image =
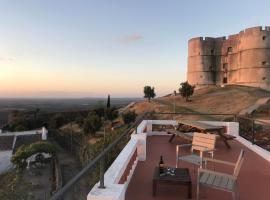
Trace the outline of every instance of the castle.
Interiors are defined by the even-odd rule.
[[[231,35],[228,38],[224,37],[217,38],[205,37],[206,38],[199,37],[190,39],[188,43],[188,62],[187,79],[190,84],[196,85],[196,87],[201,87],[211,85],[216,85],[233,84],[259,87],[270,90],[270,27],[254,27],[243,30],[239,34]]]

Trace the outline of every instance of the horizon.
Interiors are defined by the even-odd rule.
[[[147,1],[139,0],[135,2],[120,0],[116,3],[101,1],[93,1],[89,2],[81,1],[71,2],[61,1],[39,1],[33,0],[23,1],[17,0],[13,1],[0,1],[0,20],[2,27],[0,34],[0,98],[43,99],[106,98],[108,93],[115,98],[143,98],[143,87],[147,85],[154,86],[157,96],[163,96],[171,93],[179,88],[180,83],[186,80],[187,54],[187,46],[189,38],[200,37],[220,37],[235,34],[249,27],[270,25],[270,14],[268,10],[270,4],[267,0],[255,1],[229,1],[201,2],[193,1],[183,2],[175,0],[166,2],[151,0]],[[224,9],[233,4],[229,9]]]
[[[60,99],[58,100],[64,99],[68,100],[71,99],[69,100],[75,99],[73,100],[80,99],[105,99],[106,101],[107,97],[0,97],[0,100],[5,100],[9,99],[18,100],[56,100]],[[116,99],[144,99],[144,97],[126,97],[122,96],[124,97],[110,97],[111,100]]]

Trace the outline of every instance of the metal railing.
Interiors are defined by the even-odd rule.
[[[188,115],[195,116],[209,117],[218,116],[231,117],[233,121],[236,121],[237,119],[237,114],[231,113],[205,113],[189,112],[155,112],[150,114],[155,115],[171,115],[173,116],[172,119],[174,119],[174,116],[181,115],[186,116]],[[212,118],[215,120],[218,120],[214,118]]]
[[[239,116],[238,115],[237,120],[239,123],[239,129],[240,127],[239,134],[240,136],[248,140],[253,144],[260,145],[262,145],[262,135],[268,136],[269,139],[270,137],[267,133],[270,133],[270,123],[265,121],[263,121],[249,117]]]
[[[148,114],[149,113],[142,114],[144,115],[139,116],[137,120],[123,133],[115,140],[110,144],[96,157],[92,160],[75,176],[68,182],[58,191],[49,199],[52,200],[58,200],[62,199],[65,194],[70,191],[72,187],[82,179],[88,172],[99,164],[100,172],[99,179],[100,183],[99,188],[105,188],[104,178],[105,166],[105,157],[121,140],[123,138],[127,135],[132,133],[136,128]]]

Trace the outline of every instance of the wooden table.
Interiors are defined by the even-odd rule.
[[[221,132],[219,131],[224,130],[224,126],[219,126],[206,124],[201,122],[190,120],[177,120],[178,124],[181,124],[196,128],[197,129],[198,129],[203,132]]]
[[[230,148],[230,146],[228,142],[228,140],[231,140],[235,138],[234,136],[229,136],[231,135],[224,134],[225,127],[223,126],[219,126],[211,125],[196,121],[190,120],[177,120],[178,124],[180,124],[184,125],[189,126],[196,129],[201,132],[206,133],[214,133],[218,135],[222,139],[225,144],[227,148]],[[171,132],[173,133],[169,141],[171,142],[175,136],[179,134]]]
[[[183,185],[187,186],[187,188],[188,198],[192,198],[192,184],[190,174],[188,169],[186,168],[176,168],[175,171],[175,175],[171,175],[167,174],[164,176],[160,176],[159,173],[159,168],[157,167],[155,167],[153,178],[153,191],[152,195],[155,197],[158,184],[177,185]]]

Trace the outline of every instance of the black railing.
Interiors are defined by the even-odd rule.
[[[106,156],[126,135],[131,134],[148,114],[147,112],[146,114],[139,116],[137,120],[125,131],[115,140],[110,144],[96,157],[92,160],[75,176],[68,182],[57,192],[49,199],[52,200],[58,200],[62,199],[65,194],[71,190],[73,186],[81,180],[88,172],[99,164],[100,166],[100,174],[99,179],[100,183],[99,187],[101,188],[105,188],[106,186],[104,182],[105,161]]]
[[[264,148],[266,148],[263,146],[269,146],[267,140],[269,140],[270,138],[268,133],[270,132],[270,123],[265,121],[263,121],[249,117],[239,116],[238,115],[237,120],[239,123],[239,135],[252,143],[260,146]],[[269,151],[269,147],[268,147],[265,149]]]
[[[226,117],[230,117],[232,121],[237,121],[237,114],[231,113],[206,113],[190,112],[155,112],[150,114],[155,115],[172,115],[172,117],[170,118],[174,119],[174,116],[181,115],[187,116],[188,115],[195,116],[210,117],[214,117],[213,120],[217,120],[218,119],[213,116],[215,116],[222,117],[220,116]]]

